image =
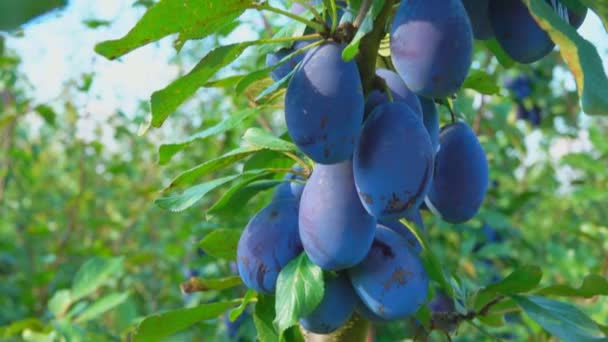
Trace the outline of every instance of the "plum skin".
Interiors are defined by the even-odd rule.
[[[384,80],[392,95],[393,101],[397,102],[397,101],[406,103],[417,114],[422,115],[422,109],[420,101],[416,95],[410,90],[407,87],[398,74],[390,70],[382,68],[378,68],[376,71],[376,75]],[[388,97],[385,92],[375,89],[368,94],[365,105],[365,113],[370,114],[374,108],[381,104],[389,101]]]
[[[437,214],[445,221],[451,223],[463,223],[472,218],[478,211],[486,195],[489,183],[489,167],[483,148],[471,128],[465,122],[456,122],[442,128],[440,136],[440,148],[435,161],[435,171],[430,191],[427,196],[426,203],[433,213]]]
[[[356,147],[353,159],[353,165],[356,187],[364,206],[370,214],[382,220],[402,218],[418,208],[429,190],[433,172],[434,154],[429,136],[420,118],[405,104],[398,102],[380,104],[372,113],[364,124],[360,139]]]
[[[335,276],[325,277],[325,291],[324,296],[320,304],[309,314],[300,319],[300,323],[305,330],[320,334],[328,334],[338,329],[346,323],[353,313],[358,299],[347,276],[343,273],[339,273]]]
[[[308,51],[302,62],[294,74],[287,88],[285,99],[285,118],[289,134],[298,148],[316,162],[320,164],[333,164],[345,161],[351,158],[354,147],[359,136],[363,119],[364,103],[363,89],[357,66],[355,61],[344,62],[341,55],[344,45],[332,42],[327,42]]]
[[[379,226],[371,249],[365,259],[359,264],[348,270],[352,285],[361,300],[370,311],[380,318],[389,320],[406,318],[414,314],[425,302],[428,292],[429,280],[421,260],[418,255],[400,235],[387,228]]]
[[[373,241],[376,225],[376,219],[367,212],[361,203],[354,184],[352,161],[347,161],[342,163],[331,165],[318,164],[314,169],[304,188],[300,202],[299,221],[299,227],[300,237],[305,251],[311,261],[325,270],[337,271],[351,267],[359,263],[366,255]]]
[[[390,46],[391,50],[391,58],[398,73],[409,88],[418,95],[435,98],[440,98],[448,96],[456,92],[462,85],[467,75],[472,62],[473,46],[473,35],[470,22],[461,0],[409,0],[401,2],[392,25]]]
[[[238,272],[245,285],[249,288],[262,293],[269,294],[274,293],[279,272],[284,266],[301,253],[303,249],[298,233],[298,206],[295,200],[272,202],[253,217],[249,222],[242,234],[237,247],[237,262]]]

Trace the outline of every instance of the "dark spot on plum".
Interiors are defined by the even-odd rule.
[[[437,82],[441,81],[441,76],[437,75],[435,75],[432,77],[432,81],[435,83],[439,83]]]
[[[328,121],[328,117],[327,116],[323,116],[321,119],[321,129],[325,129],[327,125]]]
[[[402,286],[406,284],[413,275],[411,272],[405,270],[401,267],[398,267],[392,274],[390,278],[382,285],[384,285],[384,289],[388,289],[394,284],[398,284],[398,286]]]
[[[383,242],[375,239],[372,245],[372,248],[376,248],[381,250],[380,251],[384,257],[389,258],[391,259],[395,257],[395,255],[391,247]]]
[[[359,194],[363,201],[368,204],[371,205],[373,204],[373,197],[367,193],[359,192]]]
[[[330,154],[329,150],[326,146],[324,149],[324,152],[323,153],[325,158],[329,158],[329,154]]]
[[[327,141],[327,134],[325,134],[321,136],[321,141]]]
[[[268,271],[268,270],[267,266],[261,263],[260,263],[257,269],[256,276],[256,280],[259,286],[262,287],[264,286],[264,279],[265,275]]]
[[[273,218],[274,218],[278,216],[278,212],[275,210],[276,211],[272,211],[270,215],[272,219]]]

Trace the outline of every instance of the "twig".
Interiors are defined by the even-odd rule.
[[[303,23],[313,28],[317,31],[321,32],[325,30],[325,28],[322,24],[309,20],[297,15],[287,11],[271,6],[267,3],[258,3],[253,5],[253,8],[260,10],[265,10],[279,14],[283,15],[292,19]]]
[[[357,15],[357,16],[353,22],[353,27],[354,25],[357,29],[361,25],[371,6],[372,2],[372,0],[363,0],[363,2]]]

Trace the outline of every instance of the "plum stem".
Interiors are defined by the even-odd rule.
[[[372,0],[363,0],[363,1],[360,8],[356,18],[354,19],[353,24],[356,28],[359,28],[365,18],[365,17],[369,11],[370,7],[371,9]]]
[[[322,22],[324,21],[322,16],[321,15],[316,9],[316,8],[307,1],[301,0],[295,0],[295,2],[301,5],[305,8],[311,12],[317,21]]]
[[[314,29],[319,32],[325,31],[325,26],[321,24],[311,20],[309,20],[298,15],[292,13],[272,6],[265,2],[263,3],[257,3],[253,5],[253,8],[260,10],[265,10],[279,14],[288,17],[292,19],[303,23]]]

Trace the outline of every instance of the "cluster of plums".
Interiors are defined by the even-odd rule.
[[[328,333],[342,326],[355,311],[373,322],[409,318],[427,301],[429,280],[420,258],[421,247],[417,240],[398,219],[405,218],[423,226],[419,211],[422,205],[448,223],[462,223],[472,218],[480,208],[488,188],[488,164],[484,151],[472,129],[465,122],[455,121],[441,128],[434,99],[451,95],[461,87],[471,65],[473,33],[479,38],[488,38],[485,21],[507,51],[529,49],[526,33],[523,41],[516,35],[535,25],[524,4],[517,0],[471,1],[451,0],[402,0],[392,23],[391,36],[391,58],[396,70],[378,69],[375,73],[387,86],[365,95],[356,61],[343,61],[342,54],[345,45],[330,38],[274,69],[271,75],[276,81],[293,72],[285,96],[285,119],[292,141],[316,164],[308,180],[290,174],[276,190],[272,201],[251,219],[240,238],[237,251],[237,263],[240,276],[248,287],[262,293],[271,294],[275,291],[278,274],[284,266],[304,251],[313,263],[325,270],[325,295],[318,307],[299,322],[305,329],[318,333]],[[302,42],[267,56],[267,64],[272,65],[310,42]],[[524,60],[535,53],[526,51]]]
[[[517,119],[527,121],[534,127],[539,127],[542,120],[542,114],[540,106],[536,103],[532,97],[532,83],[529,77],[525,75],[519,75],[519,76],[508,81],[506,85],[508,89],[512,92],[514,100],[516,104],[517,112]]]

